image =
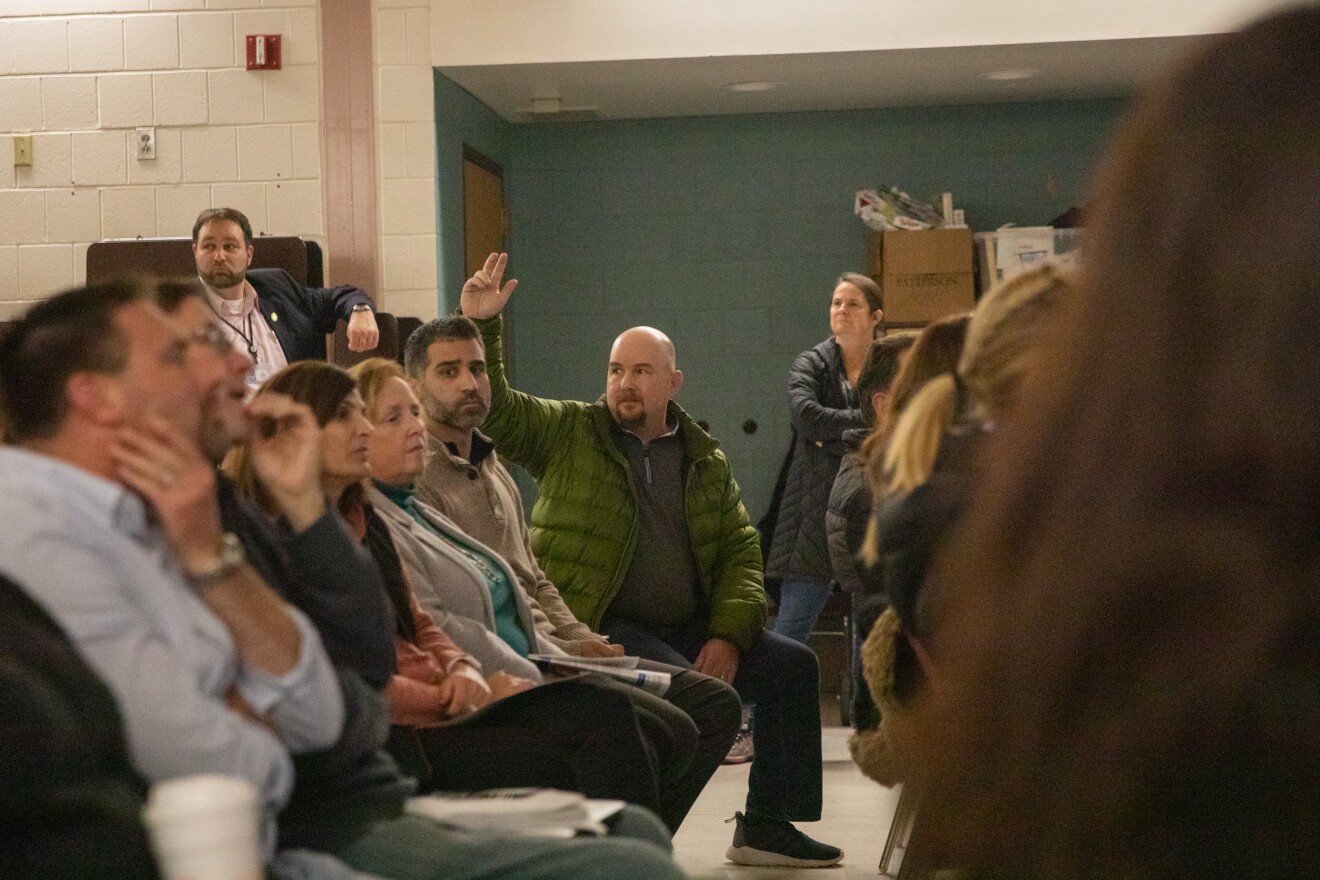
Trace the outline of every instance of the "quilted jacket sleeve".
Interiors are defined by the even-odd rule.
[[[723,485],[715,511],[718,546],[714,569],[715,577],[711,585],[709,635],[728,639],[738,645],[741,650],[747,650],[763,626],[768,611],[764,589],[759,534],[752,525],[740,499],[738,487],[731,475],[727,460],[718,452],[708,465],[718,471],[711,483]]]
[[[823,350],[821,345],[799,354],[790,372],[788,390],[792,425],[805,441],[832,444],[834,454],[841,454],[840,440],[845,430],[864,426],[864,421],[860,409],[846,407],[840,382],[841,378],[836,364],[826,354],[834,350],[832,346]]]
[[[524,467],[538,480],[542,477],[556,449],[569,438],[574,418],[585,414],[585,403],[547,400],[514,390],[509,385],[503,361],[502,342],[503,315],[496,316],[476,322],[482,333],[492,396],[491,411],[481,430],[493,439],[500,456]]]

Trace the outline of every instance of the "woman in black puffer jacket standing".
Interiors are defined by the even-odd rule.
[[[830,300],[830,338],[799,355],[794,364],[787,385],[795,435],[792,459],[767,562],[766,577],[782,581],[775,631],[805,644],[831,591],[832,573],[825,532],[825,514],[829,495],[844,453],[843,434],[848,430],[865,426],[855,386],[883,316],[880,289],[871,278],[855,273],[846,273],[839,277]]]

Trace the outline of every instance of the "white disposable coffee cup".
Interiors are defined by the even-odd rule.
[[[152,786],[143,815],[158,864],[165,880],[261,880],[264,876],[259,831],[261,815],[255,786],[244,778],[216,775],[196,775],[169,780]]]

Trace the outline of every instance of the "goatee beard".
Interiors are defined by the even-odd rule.
[[[245,279],[245,271],[232,272],[226,269],[209,271],[201,274],[202,280],[213,289],[219,290],[228,289],[242,284]]]
[[[615,418],[620,427],[626,430],[635,431],[645,425],[646,419],[645,411],[637,416],[629,418],[624,416],[620,413],[615,412]]]

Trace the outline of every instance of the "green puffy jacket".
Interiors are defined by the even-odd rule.
[[[531,513],[530,538],[538,561],[578,619],[596,630],[621,585],[636,545],[637,514],[628,460],[613,442],[610,431],[612,418],[603,398],[594,403],[543,400],[509,388],[502,361],[502,316],[477,322],[484,336],[493,407],[481,430],[494,440],[499,455],[526,468],[539,483],[539,496]],[[746,650],[762,628],[766,615],[759,537],[742,504],[727,462],[717,443],[672,401],[669,412],[680,421],[686,462],[685,501],[689,533],[709,616],[707,634],[726,638]]]

